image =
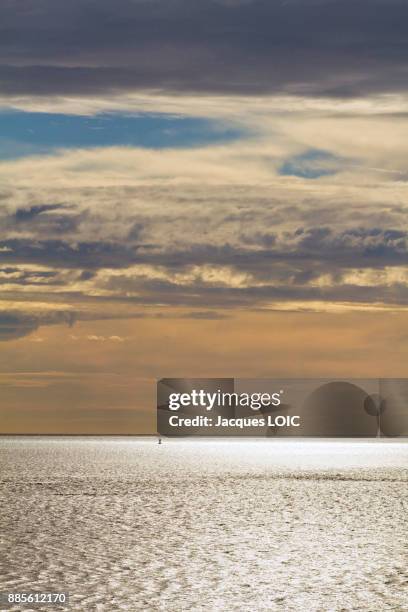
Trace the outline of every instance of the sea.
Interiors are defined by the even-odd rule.
[[[164,439],[161,445],[155,437],[5,437],[0,437],[0,470],[1,492],[0,529],[0,593],[69,593],[69,604],[5,605],[4,610],[139,611],[235,611],[324,612],[408,610],[408,443],[388,440]]]

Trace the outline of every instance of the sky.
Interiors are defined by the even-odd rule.
[[[154,433],[156,379],[172,377],[402,377],[407,375],[408,245],[407,209],[408,153],[408,5],[405,0],[115,0],[2,0],[0,10],[0,433]]]

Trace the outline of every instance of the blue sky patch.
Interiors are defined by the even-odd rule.
[[[126,146],[156,149],[194,147],[227,142],[238,139],[243,135],[241,131],[204,118],[184,117],[165,114],[144,114],[134,115],[112,114],[102,114],[94,116],[84,116],[13,111],[0,111],[0,159],[10,159],[38,154],[47,154],[59,149],[104,147],[115,146]]]
[[[340,171],[344,165],[344,159],[333,154],[327,151],[316,149],[310,149],[305,152],[287,159],[280,167],[278,171],[280,175],[287,176],[294,176],[307,179],[316,179],[321,177],[333,175]]]

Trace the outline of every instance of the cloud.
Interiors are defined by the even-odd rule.
[[[208,311],[202,311],[198,310],[196,311],[192,311],[185,314],[184,318],[192,319],[207,320],[222,320],[228,318],[227,314],[214,311],[206,310]]]
[[[63,268],[80,268],[122,267],[139,260],[137,253],[138,247],[133,245],[127,246],[114,242],[92,241],[72,243],[64,240],[48,240],[12,239],[0,242],[0,261],[25,262],[38,263],[46,265],[59,266]]]
[[[8,229],[18,229],[24,233],[26,233],[31,230],[43,232],[45,234],[61,235],[75,232],[87,211],[84,211],[80,214],[76,214],[72,206],[64,204],[37,204],[22,208],[18,208],[15,212],[11,214],[9,220],[5,219],[5,224]]]
[[[142,318],[146,315],[141,312],[125,313],[104,307],[98,308],[87,307],[82,309],[74,304],[62,304],[52,300],[52,295],[48,295],[43,302],[36,302],[30,299],[24,300],[23,295],[15,302],[1,301],[0,306],[0,341],[18,339],[30,335],[41,327],[55,325],[65,325],[71,328],[78,322],[106,321],[137,318]],[[119,342],[123,339],[116,335],[109,335],[106,339],[115,342]],[[43,338],[33,337],[32,342],[42,342]],[[70,334],[72,340],[79,339],[78,335]],[[105,339],[105,337],[95,337],[87,339]]]
[[[97,322],[110,331],[106,333],[90,334],[70,333],[67,337],[72,341],[108,342],[120,344],[132,338],[130,336],[113,333],[111,321],[124,321],[179,319],[202,320],[215,321],[228,318],[229,314],[209,309],[205,311],[199,309],[191,311],[180,308],[163,311],[163,308],[147,309],[140,308],[140,304],[128,301],[123,304],[119,301],[101,299],[81,300],[79,295],[77,300],[68,304],[57,302],[55,294],[50,293],[44,297],[45,302],[35,302],[30,294],[26,296],[26,301],[22,295],[15,301],[0,301],[0,342],[15,340],[31,335],[43,327],[58,325],[64,325],[70,328],[79,323],[91,324]],[[39,336],[34,336],[29,340],[34,343],[44,343],[45,339]]]
[[[122,336],[113,335],[106,337],[107,336],[93,335],[92,334],[86,336],[87,340],[97,342],[104,342],[106,341],[117,342],[121,343],[125,341],[125,338],[121,337]]]
[[[35,218],[45,212],[53,211],[57,210],[63,206],[56,204],[46,204],[44,205],[34,205],[26,209],[18,209],[15,213],[14,217],[17,222],[24,222],[29,221]]]
[[[407,49],[405,24],[408,17],[408,7],[404,0],[335,0],[276,2],[257,0],[245,2],[170,0],[121,0],[115,3],[102,0],[96,4],[90,0],[72,0],[69,4],[47,0],[30,0],[24,3],[2,2],[0,10],[0,52],[2,59],[0,70],[0,85],[3,92],[15,95],[67,95],[150,89],[183,92],[210,92],[236,94],[291,93],[302,95],[347,97],[356,95],[406,90]]]
[[[130,313],[141,306],[177,305],[203,312],[203,303],[211,309],[275,307],[286,302],[294,308],[312,308],[314,304],[347,304],[350,309],[373,301],[392,309],[406,306],[408,235],[406,228],[406,183],[401,178],[368,171],[364,165],[311,179],[309,165],[333,164],[334,154],[305,160],[309,176],[285,176],[278,173],[283,159],[299,165],[299,156],[282,143],[278,144],[244,142],[189,151],[143,151],[118,148],[106,150],[69,152],[57,156],[22,160],[0,164],[0,177],[7,181],[7,196],[0,212],[0,225],[7,231],[0,243],[0,282],[6,299],[63,300],[68,303],[85,304],[107,303],[113,311],[121,305]],[[337,159],[353,158],[352,146]],[[396,162],[404,160],[402,143]],[[63,225],[62,216],[76,221]]]
[[[0,341],[9,340],[14,340],[28,335],[34,332],[41,326],[48,325],[65,324],[72,326],[75,321],[75,313],[67,311],[46,312],[30,314],[26,312],[12,311],[3,311],[0,311]]]
[[[198,320],[208,307],[212,318],[230,314],[233,309],[357,309],[362,308],[406,309],[407,268],[406,193],[408,184],[405,175],[408,137],[405,118],[370,116],[367,108],[365,117],[300,113],[296,119],[278,113],[265,122],[265,129],[241,141],[188,149],[146,150],[123,147],[69,151],[0,163],[0,180],[4,186],[0,219],[3,237],[0,241],[0,279],[3,300],[38,300],[71,305],[76,312],[88,307],[99,314],[105,308],[132,317],[142,308],[180,307]],[[292,174],[283,171],[288,163]]]

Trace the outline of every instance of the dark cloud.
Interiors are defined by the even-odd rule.
[[[52,325],[67,325],[71,327],[78,321],[105,321],[125,319],[165,318],[174,319],[172,318],[210,320],[219,320],[227,318],[228,315],[212,310],[200,311],[200,310],[183,313],[164,314],[159,312],[131,312],[124,314],[106,311],[107,312],[72,310],[50,310],[46,312],[31,312],[24,308],[24,304],[20,302],[20,310],[0,310],[0,342],[14,340],[25,337],[37,331],[40,327]]]
[[[29,230],[49,236],[52,235],[68,234],[76,232],[82,222],[87,216],[87,211],[82,211],[78,213],[69,205],[55,204],[43,204],[39,205],[33,205],[26,208],[19,208],[11,215],[5,218],[3,222],[7,229],[21,231],[25,232]]]
[[[172,187],[129,189],[112,194],[92,188],[76,197],[72,190],[61,195],[49,194],[44,204],[39,196],[34,204],[32,191],[17,194],[14,206],[5,206],[0,213],[0,223],[6,230],[0,243],[0,281],[3,299],[9,301],[14,299],[53,303],[86,304],[88,308],[104,308],[131,313],[138,305],[155,306],[163,303],[198,311],[194,318],[207,317],[206,310],[240,307],[255,308],[278,301],[293,301],[301,305],[316,300],[327,302],[380,302],[390,305],[406,305],[407,295],[408,234],[404,208],[391,200],[385,190],[383,203],[362,202],[357,191],[351,200],[345,195],[327,197],[309,189],[305,197],[300,192],[279,194],[266,189],[199,186],[172,191]],[[58,230],[51,219],[64,216],[81,218],[75,230]],[[55,204],[60,199],[71,204]]]
[[[138,241],[141,237],[142,234],[144,230],[144,223],[138,222],[134,222],[136,223],[133,223],[129,231],[127,238],[128,241]]]
[[[98,286],[125,302],[154,304],[159,303],[199,307],[203,304],[216,308],[240,306],[253,307],[264,302],[279,301],[305,302],[309,301],[340,302],[381,302],[391,304],[408,304],[408,285],[380,276],[387,269],[404,269],[408,263],[408,233],[400,230],[375,228],[369,229],[360,228],[338,231],[323,226],[279,233],[269,241],[261,234],[257,249],[255,236],[250,249],[246,244],[217,246],[213,244],[197,244],[188,248],[149,253],[144,255],[144,263],[159,266],[165,277],[150,277],[145,273],[138,273],[137,268],[112,275],[107,275],[100,279]],[[357,271],[362,274],[375,271],[378,281],[374,287],[370,282],[359,281],[353,284],[346,275]],[[209,265],[212,271],[229,269],[224,275],[202,275],[200,271],[205,269]],[[234,282],[234,274],[246,274],[239,287]],[[325,283],[314,282],[321,277],[326,277]]]
[[[198,285],[193,282],[181,286],[177,283],[170,280],[151,281],[139,282],[128,278],[118,284],[117,280],[110,286],[118,288],[123,292],[119,300],[131,304],[157,304],[157,302],[171,306],[191,307],[200,308],[204,303],[210,308],[227,309],[236,308],[255,309],[267,304],[272,305],[277,302],[292,302],[297,304],[297,310],[308,309],[307,303],[318,302],[329,304],[341,304],[346,302],[352,304],[388,304],[404,306],[408,305],[408,286],[399,282],[386,285],[368,286],[343,283],[322,287],[292,282],[280,285],[269,283],[239,287],[232,287],[220,284]],[[128,295],[124,294],[126,288],[130,291]],[[131,297],[132,291],[139,291]],[[193,317],[188,318],[200,318],[204,317]],[[311,306],[311,310],[316,308]]]
[[[29,314],[24,312],[14,311],[0,311],[0,341],[11,340],[17,339],[28,335],[37,330],[40,326],[47,325],[64,324],[73,325],[76,319],[75,313],[67,311],[63,311]]]
[[[396,229],[374,228],[360,228],[337,231],[329,227],[309,227],[291,231],[284,231],[279,234],[255,233],[252,240],[247,239],[252,248],[246,247],[245,243],[240,245],[229,244],[221,245],[201,243],[182,250],[168,250],[163,253],[146,254],[142,260],[146,262],[160,264],[171,269],[181,268],[185,266],[209,264],[218,265],[230,265],[238,269],[250,271],[255,274],[265,267],[284,263],[291,267],[313,265],[322,266],[327,265],[329,270],[354,268],[359,267],[382,268],[386,266],[403,266],[408,264],[408,232]]]
[[[356,228],[337,231],[330,227],[303,227],[296,230],[248,234],[242,243],[217,244],[215,240],[211,241],[211,235],[198,241],[198,236],[189,236],[194,242],[189,241],[186,236],[177,248],[171,244],[153,245],[126,245],[116,241],[72,242],[65,240],[13,239],[0,241],[0,262],[8,262],[8,267],[4,268],[10,275],[13,271],[12,263],[35,263],[70,270],[79,270],[79,280],[92,280],[96,270],[107,268],[123,269],[139,264],[157,265],[173,274],[195,266],[211,265],[216,266],[230,266],[238,270],[250,272],[256,278],[264,278],[280,269],[288,277],[292,274],[308,274],[313,270],[316,276],[325,271],[331,273],[357,268],[381,269],[388,266],[402,267],[408,265],[408,232],[400,229],[384,228]],[[122,276],[117,275],[111,279],[117,289],[120,285]],[[36,272],[29,272],[27,278],[40,275]]]
[[[0,285],[9,284],[24,285],[47,286],[51,287],[63,284],[63,280],[58,278],[58,272],[53,270],[25,270],[24,268],[10,267],[0,267]]]
[[[43,213],[46,213],[50,211],[54,211],[62,208],[62,205],[56,204],[46,204],[42,205],[34,205],[26,208],[19,209],[15,212],[14,217],[17,222],[23,222],[30,221]]]
[[[195,319],[206,320],[222,320],[228,318],[228,315],[214,311],[192,311],[185,314],[183,318]]]
[[[216,0],[117,0],[73,0],[66,2],[59,0],[3,0],[0,6],[0,89],[3,94],[86,94],[150,88],[179,92],[184,91],[248,94],[263,92],[346,97],[363,94],[406,90],[407,82],[408,39],[406,33],[408,6],[405,0],[334,0],[273,2],[266,0],[239,2]]]
[[[104,267],[117,268],[126,267],[133,263],[139,262],[143,260],[138,254],[138,247],[125,245],[113,242],[96,241],[80,242],[71,242],[66,240],[16,239],[0,240],[0,262],[33,263],[54,266],[69,269],[87,268],[91,269]]]
[[[92,279],[95,275],[95,271],[85,270],[84,270],[80,273],[79,280],[83,281],[87,281]]]
[[[78,321],[99,321],[116,320],[126,318],[144,318],[144,313],[130,313],[125,315],[107,310],[105,312],[72,310],[54,310],[50,307],[48,311],[30,311],[28,303],[20,302],[19,309],[6,310],[0,310],[0,341],[13,340],[27,336],[44,326],[65,324],[71,327]]]

